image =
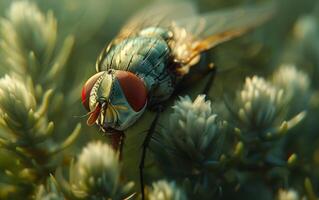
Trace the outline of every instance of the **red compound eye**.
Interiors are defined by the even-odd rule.
[[[85,108],[89,111],[90,111],[89,105],[89,101],[90,93],[94,85],[98,79],[104,72],[101,72],[97,73],[87,80],[87,81],[84,85],[82,89],[82,103]]]
[[[145,105],[147,101],[147,91],[145,86],[142,80],[134,74],[130,72],[126,71],[116,71],[116,76],[124,93],[127,100],[131,107],[137,112],[141,110]]]

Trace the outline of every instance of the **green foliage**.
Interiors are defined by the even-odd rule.
[[[318,135],[319,89],[318,75],[319,71],[319,3],[314,0],[279,0],[277,13],[273,20],[251,33],[215,48],[208,56],[219,70],[211,90],[206,96],[199,93],[208,79],[204,78],[172,98],[167,109],[162,113],[146,158],[145,178],[146,184],[145,193],[148,200],[221,199],[265,199],[292,200],[303,199],[314,200],[319,198],[319,139]],[[47,0],[19,1],[1,0],[0,5],[0,192],[0,199],[43,199],[47,200],[70,199],[141,199],[138,176],[142,142],[155,112],[149,111],[132,127],[126,131],[122,161],[109,144],[109,139],[100,133],[97,127],[81,127],[82,117],[86,112],[81,106],[80,98],[81,88],[86,79],[94,73],[94,63],[99,52],[114,36],[128,16],[147,2],[142,0],[91,0]],[[252,4],[267,0],[215,1],[193,1],[203,12],[240,4]]]
[[[7,18],[3,18],[1,21],[1,47],[4,51],[3,56],[4,60],[4,64],[9,72],[15,73],[23,77],[26,73],[30,75],[33,81],[37,84],[45,85],[50,84],[54,86],[54,81],[59,77],[59,73],[63,68],[67,60],[73,45],[73,41],[72,36],[66,39],[62,48],[56,51],[57,37],[57,22],[53,15],[52,11],[48,12],[45,16],[34,3],[20,1],[12,4],[8,11]]]
[[[8,11],[7,18],[1,18],[1,56],[3,59],[3,69],[9,74],[0,79],[1,107],[0,105],[1,117],[1,148],[9,152],[9,155],[5,155],[6,160],[11,157],[16,161],[13,168],[5,167],[3,172],[4,188],[3,198],[19,198],[21,191],[31,196],[37,185],[41,183],[50,173],[54,173],[54,171],[60,162],[61,156],[57,154],[73,143],[80,132],[81,125],[79,123],[71,133],[61,141],[54,141],[52,136],[55,131],[54,122],[48,119],[48,115],[51,113],[49,109],[54,97],[58,93],[53,89],[57,86],[53,80],[57,80],[58,76],[62,69],[70,53],[73,41],[71,38],[67,39],[63,47],[58,53],[56,58],[52,58],[55,53],[55,49],[57,33],[57,23],[52,12],[48,12],[47,17],[43,14],[34,3],[21,1],[12,3]],[[7,193],[5,188],[11,188],[14,192]]]

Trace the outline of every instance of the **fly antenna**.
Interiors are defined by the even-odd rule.
[[[92,110],[91,112],[89,112],[83,115],[75,115],[72,117],[77,118],[82,118],[86,117],[91,114]]]

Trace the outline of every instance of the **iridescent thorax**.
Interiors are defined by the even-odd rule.
[[[110,49],[98,69],[101,70],[106,71],[110,69],[129,71],[135,74],[144,81],[149,93],[150,103],[154,104],[169,98],[174,89],[174,84],[176,77],[168,67],[168,65],[173,61],[169,60],[172,59],[171,50],[168,43],[172,37],[172,33],[167,30],[160,28],[150,27],[140,31],[137,36],[126,39],[121,42]]]

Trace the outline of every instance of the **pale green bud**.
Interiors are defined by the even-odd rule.
[[[0,19],[0,44],[3,63],[3,67],[7,69],[7,72],[14,73],[24,78],[26,73],[28,73],[36,84],[54,84],[58,77],[57,76],[66,62],[72,48],[73,42],[73,37],[68,37],[63,44],[60,50],[56,52],[57,34],[57,22],[53,15],[54,14],[50,11],[45,14],[40,11],[36,4],[29,1],[17,1],[12,3],[5,18]]]
[[[288,106],[290,98],[285,97],[285,88],[276,87],[271,83],[262,78],[254,75],[252,78],[246,78],[243,88],[237,92],[234,105],[230,105],[230,102],[227,102],[229,108],[239,128],[243,130],[244,133],[251,133],[253,135],[257,134],[261,137],[270,139],[280,135],[280,134],[285,132],[297,124],[304,118],[305,114],[304,112],[300,113],[291,119],[287,121],[286,116]]]
[[[295,110],[299,109],[299,111],[305,109],[307,106],[310,96],[310,81],[309,76],[305,73],[299,70],[298,71],[294,65],[283,64],[274,74],[273,73],[272,80],[273,84],[278,88],[280,88],[284,89],[284,98],[287,98],[287,100],[291,106],[291,108]]]
[[[64,200],[65,198],[63,194],[59,189],[55,180],[54,177],[51,176],[47,181],[47,182],[44,186],[44,184],[39,185],[37,189],[36,190],[35,197],[34,195],[33,199],[38,200]]]
[[[120,176],[121,166],[118,160],[118,154],[113,151],[112,147],[99,141],[89,143],[82,151],[75,165],[71,168],[70,173],[70,182],[71,188],[75,196],[79,198],[92,199],[118,199],[130,196],[129,193],[134,183],[122,184],[120,181]]]
[[[253,131],[258,131],[271,128],[277,121],[286,104],[283,94],[284,91],[282,89],[278,89],[272,85],[264,79],[256,76],[251,77],[253,78],[246,78],[245,83],[242,90],[238,92],[235,103],[237,108],[236,112],[238,119],[239,123],[247,129]]]
[[[280,189],[278,192],[277,200],[301,200],[301,199],[296,191],[291,189],[290,190],[286,190]]]
[[[219,139],[223,132],[226,123],[218,119],[216,114],[213,112],[210,101],[206,101],[204,95],[199,95],[193,102],[188,96],[180,98],[173,107],[174,111],[169,118],[168,125],[161,133],[158,140],[154,140],[154,145],[152,145],[156,155],[160,161],[159,164],[161,164],[163,168],[167,168],[170,173],[174,173],[171,169],[179,170],[176,175],[180,174],[191,175],[197,175],[203,172],[205,168],[211,166],[211,164],[215,165],[221,152],[221,146],[222,144]]]
[[[150,190],[147,195],[147,199],[150,200],[185,200],[188,198],[187,197],[183,190],[178,187],[175,182],[168,182],[164,180],[160,180],[152,184],[152,188],[150,188]]]

